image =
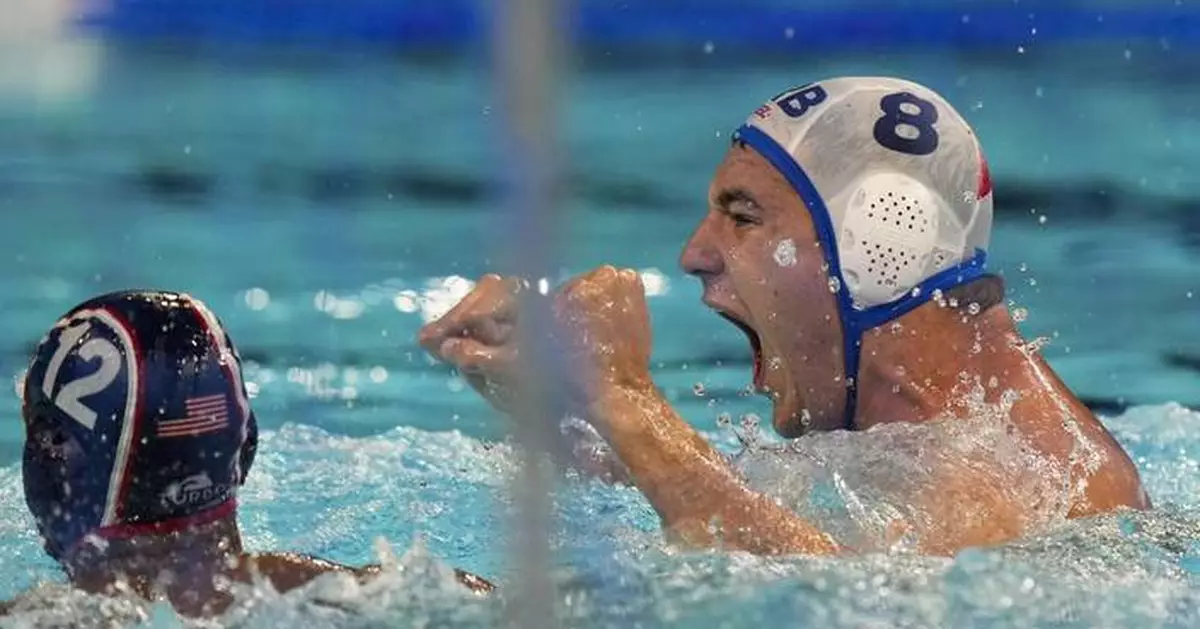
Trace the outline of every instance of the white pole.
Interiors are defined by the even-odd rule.
[[[496,82],[506,141],[499,156],[507,188],[506,228],[501,235],[505,259],[516,274],[536,285],[539,278],[553,278],[559,237],[564,231],[559,210],[561,157],[558,140],[557,87],[566,44],[560,32],[562,17],[558,0],[495,0]],[[509,545],[518,577],[505,597],[511,603],[510,616],[516,626],[529,629],[557,627],[555,587],[550,572],[553,563],[549,546],[554,472],[547,462],[558,427],[561,388],[556,379],[538,379],[536,388],[518,403],[515,431],[523,457],[523,467],[512,490],[518,504]],[[521,348],[524,366],[536,374],[559,373],[549,366],[554,354],[543,334],[551,325],[550,312],[534,291],[526,291],[519,328],[529,343]]]

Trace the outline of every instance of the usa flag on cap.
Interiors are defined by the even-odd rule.
[[[160,421],[157,426],[157,435],[164,438],[177,437],[190,437],[222,430],[229,425],[229,419],[227,397],[224,393],[204,396],[188,398],[185,403],[185,417]]]

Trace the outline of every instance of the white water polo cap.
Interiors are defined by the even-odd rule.
[[[909,81],[884,77],[843,77],[808,84],[784,92],[757,109],[732,137],[756,150],[786,177],[809,209],[837,296],[845,346],[848,423],[853,419],[861,337],[865,331],[899,317],[927,301],[934,294],[983,276],[991,228],[993,204],[989,171],[977,137],[966,121],[946,100],[928,88]]]

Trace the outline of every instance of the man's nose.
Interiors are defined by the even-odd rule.
[[[724,271],[724,260],[713,240],[709,221],[705,220],[697,228],[685,245],[680,258],[680,265],[686,273],[699,277],[713,276],[718,275]]]

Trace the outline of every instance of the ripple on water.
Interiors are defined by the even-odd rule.
[[[653,512],[635,490],[575,480],[563,484],[556,497],[559,518],[552,540],[561,557],[555,574],[560,614],[569,627],[707,627],[763,625],[829,627],[1193,627],[1200,623],[1200,485],[1189,453],[1200,448],[1199,414],[1174,406],[1136,409],[1106,421],[1137,461],[1157,507],[1153,512],[1121,514],[1048,526],[1040,535],[998,548],[969,550],[949,559],[879,551],[849,558],[754,558],[743,554],[680,553],[663,546]],[[513,506],[505,484],[516,469],[513,448],[452,433],[400,428],[370,438],[348,438],[306,426],[290,425],[263,435],[263,451],[243,495],[242,520],[250,548],[293,548],[351,562],[390,561],[385,577],[366,586],[331,577],[282,596],[262,587],[248,589],[235,609],[217,623],[188,623],[184,625],[254,627],[503,626],[505,600],[473,600],[445,580],[451,565],[490,575],[510,591],[520,577],[506,570],[501,537]],[[784,468],[765,464],[756,472],[749,463],[778,444],[740,460],[751,475],[811,473],[816,488],[838,463],[842,486],[828,484],[827,511],[816,514],[849,530],[870,531],[870,514],[894,512],[899,517],[916,517],[890,495],[895,477],[908,473],[919,479],[924,467],[903,455],[955,434],[910,434],[895,427],[886,448],[873,452],[849,434],[824,434],[791,448],[804,455]],[[126,600],[84,596],[53,584],[41,586],[3,626],[181,626],[165,607]],[[41,554],[21,499],[19,465],[0,469],[0,564],[9,567],[0,578],[0,598],[57,575]],[[1020,447],[974,429],[960,447],[1006,447],[1019,462]],[[804,490],[791,488],[793,500],[811,500]],[[409,549],[391,560],[391,547]],[[727,446],[737,440],[713,435]]]

